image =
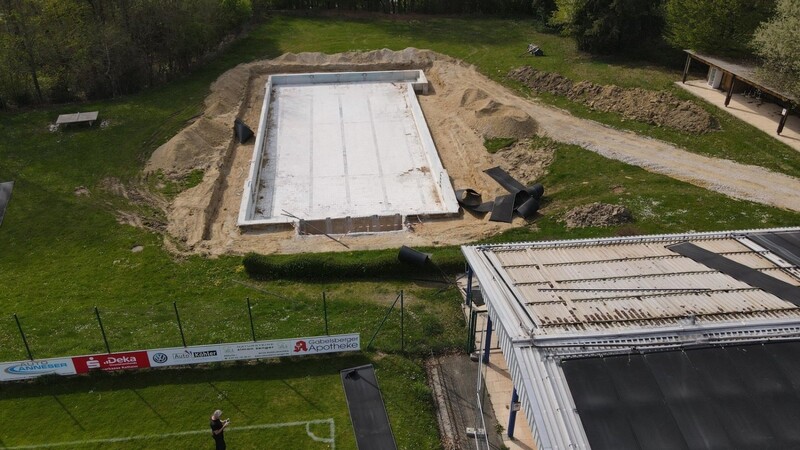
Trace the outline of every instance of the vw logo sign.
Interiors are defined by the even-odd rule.
[[[158,352],[160,353],[156,353],[152,356],[152,360],[156,363],[162,364],[168,361],[168,356],[164,353],[162,353]]]

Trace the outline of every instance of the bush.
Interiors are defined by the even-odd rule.
[[[246,271],[250,277],[262,279],[332,280],[337,279],[384,279],[417,278],[440,279],[443,272],[450,274],[463,272],[465,262],[458,246],[434,249],[418,249],[421,251],[432,254],[431,262],[422,267],[416,266],[398,261],[398,249],[391,249],[375,251],[358,251],[339,253],[324,253],[285,255],[265,255],[250,253],[245,256],[243,262]]]

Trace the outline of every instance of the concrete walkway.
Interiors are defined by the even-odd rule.
[[[710,87],[705,80],[690,80],[685,83],[675,82],[678,86],[698,97],[718,107],[724,111],[753,126],[763,131],[770,136],[800,152],[800,117],[793,115],[789,116],[781,135],[776,133],[781,117],[782,107],[776,104],[765,102],[739,94],[733,94],[729,104],[726,108],[724,104],[726,92]]]
[[[493,334],[490,346],[490,357],[489,362],[484,368],[484,380],[493,412],[498,424],[504,428],[500,436],[504,446],[511,450],[535,450],[537,449],[523,409],[517,412],[513,439],[508,437],[507,433],[513,387],[513,383],[506,363],[495,334]],[[482,341],[486,330],[486,314],[480,314],[477,319],[476,334],[476,349],[481,355],[484,349]],[[494,431],[495,425],[487,423],[488,432]],[[465,308],[465,314],[469,314],[468,309]]]

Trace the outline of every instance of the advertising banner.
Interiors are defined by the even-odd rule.
[[[135,351],[133,352],[124,352],[73,357],[72,359],[75,369],[78,374],[86,373],[91,370],[112,371],[150,367],[148,361],[148,356],[146,351]]]
[[[344,334],[330,336],[297,338],[200,346],[195,346],[147,350],[150,367],[158,367],[196,364],[214,362],[243,360],[295,356],[360,350],[360,334]]]
[[[0,381],[8,381],[26,379],[48,374],[71,375],[88,373],[93,370],[110,371],[197,364],[217,362],[320,354],[353,351],[360,351],[360,335],[356,333],[326,336],[308,337],[237,343],[169,348],[105,354],[88,355],[54,359],[0,363]]]
[[[360,350],[360,334],[344,334],[319,337],[283,339],[282,340],[262,341],[244,343],[228,344],[223,345],[223,357],[225,361],[249,359],[270,358],[288,356],[297,356]]]
[[[218,345],[212,346],[199,346],[171,348],[150,350],[147,351],[150,367],[160,367],[182,365],[196,364],[222,361],[222,347]]]
[[[52,374],[65,375],[75,375],[76,371],[71,358],[55,358],[53,359],[31,360],[6,363],[0,363],[0,381],[9,381],[35,378],[39,376]]]

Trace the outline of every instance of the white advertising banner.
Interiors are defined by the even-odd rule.
[[[355,351],[360,351],[360,334],[355,333],[336,335],[283,339],[275,340],[183,347],[147,350],[150,367],[157,367],[196,364],[214,362],[256,359]]]
[[[66,375],[75,375],[76,371],[73,362],[71,358],[55,358],[49,359],[19,361],[7,363],[0,363],[0,381],[9,381],[27,379],[51,374]]]

